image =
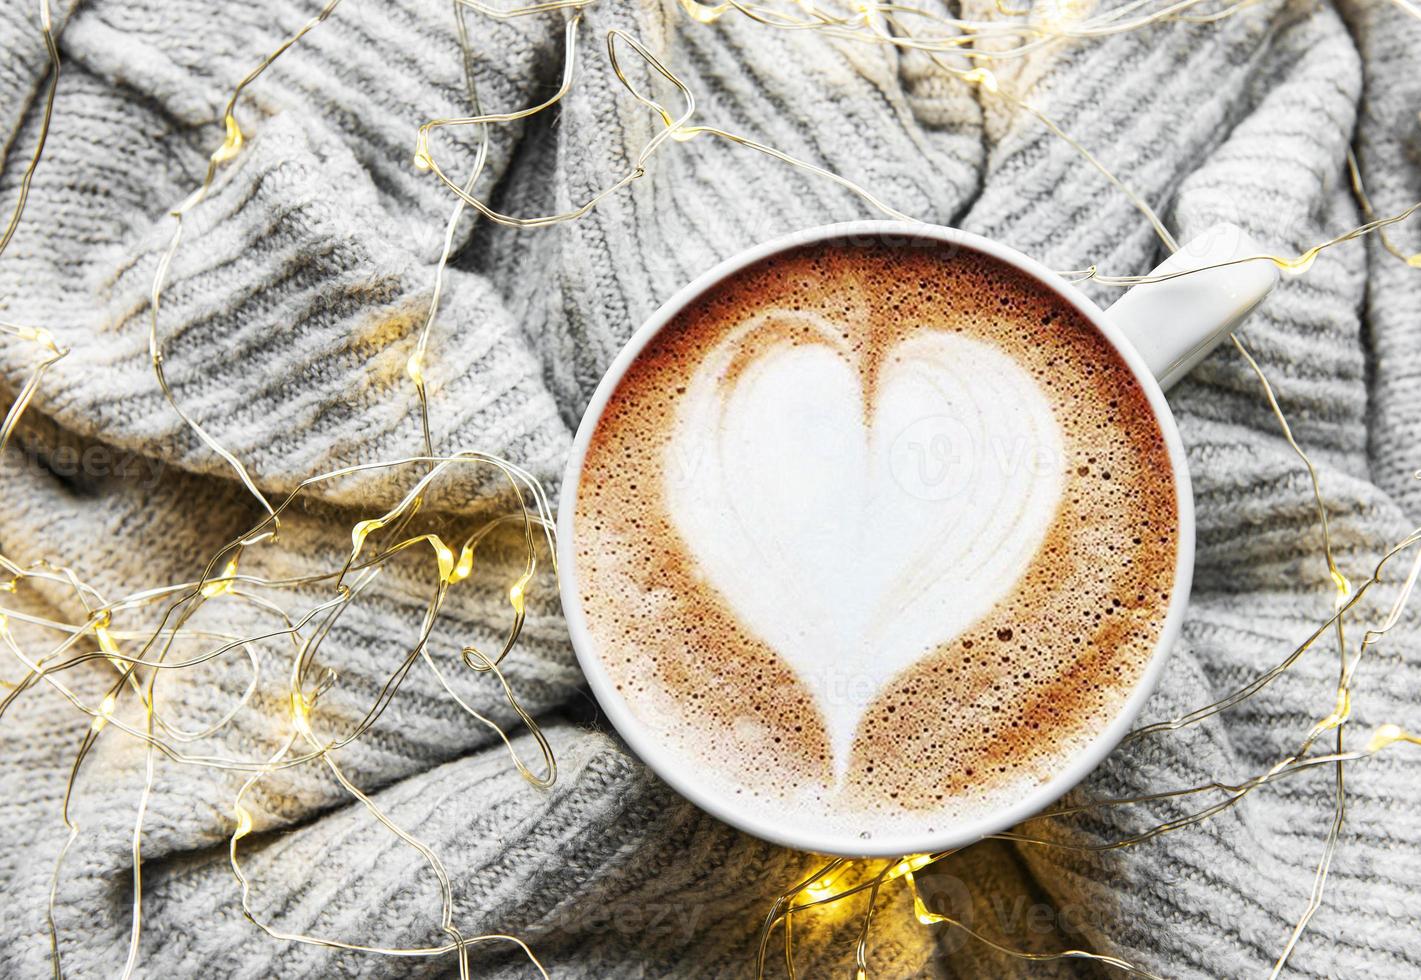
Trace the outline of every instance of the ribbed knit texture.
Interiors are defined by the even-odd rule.
[[[448,3],[350,0],[256,83],[240,110],[249,141],[190,219],[161,305],[167,372],[178,397],[277,497],[317,470],[417,453],[420,421],[403,367],[424,314],[451,197],[410,163],[417,122],[468,111]],[[47,327],[74,352],[52,369],[5,464],[0,548],[16,561],[61,561],[111,596],[196,576],[204,560],[258,513],[231,473],[164,405],[147,359],[147,289],[173,226],[166,213],[200,181],[228,91],[254,63],[318,8],[313,1],[88,0],[56,10],[65,65],[53,129],[22,230],[0,264],[0,317]],[[507,673],[559,754],[561,779],[546,793],[523,782],[492,735],[459,712],[421,666],[370,735],[338,755],[345,772],[444,858],[462,932],[507,931],[526,939],[559,978],[743,977],[752,974],[757,928],[773,897],[817,862],[732,831],[668,791],[593,718],[553,593],[543,584]],[[607,28],[626,27],[664,57],[696,92],[704,122],[750,135],[869,186],[906,213],[994,236],[1057,267],[1144,273],[1162,256],[1147,223],[1087,163],[1033,120],[948,78],[923,57],[768,28],[730,15],[713,27],[690,23],[670,1],[601,0],[587,11],[577,91],[558,112],[494,131],[482,193],[518,215],[572,208],[625,169],[661,122],[618,88],[601,48]],[[1264,0],[1215,25],[1174,25],[1048,49],[997,71],[1155,204],[1181,240],[1224,218],[1292,252],[1361,222],[1344,163],[1353,145],[1382,214],[1421,198],[1421,23],[1383,0],[1325,5]],[[573,428],[608,362],[644,316],[706,265],[776,233],[872,214],[851,193],[747,150],[705,137],[666,148],[643,178],[575,224],[526,231],[466,220],[427,360],[438,448],[489,450],[524,464],[555,488]],[[1261,790],[1212,823],[1109,854],[991,842],[951,859],[938,883],[984,935],[1039,951],[1079,946],[1122,956],[1170,977],[1265,976],[1307,899],[1331,815],[1331,774],[1320,770]],[[1319,468],[1342,568],[1356,581],[1421,517],[1421,278],[1370,240],[1324,253],[1306,277],[1285,283],[1241,329]],[[1171,393],[1194,477],[1200,546],[1191,613],[1146,720],[1164,719],[1213,701],[1281,660],[1328,615],[1333,599],[1308,481],[1241,357],[1225,347]],[[275,774],[248,797],[256,831],[243,842],[256,915],[280,929],[383,944],[440,943],[435,878],[316,765]],[[225,854],[237,778],[161,763],[146,825],[141,976],[453,976],[454,960],[391,959],[278,942],[243,918]],[[1350,770],[1348,820],[1323,907],[1292,959],[1290,977],[1421,976],[1421,754],[1401,748]],[[66,774],[86,724],[51,689],[24,696],[0,723],[0,975],[49,975],[45,912]],[[1331,708],[1337,656],[1324,642],[1257,698],[1188,731],[1118,750],[1071,798],[1139,794],[1263,772]],[[55,905],[65,969],[74,977],[118,975],[129,933],[131,815],[142,780],[143,751],[110,732],[87,768],[73,814],[80,828]],[[429,587],[427,569],[395,564],[340,620],[321,653],[341,678],[318,706],[325,731],[353,725],[412,641]],[[901,884],[883,893],[869,959],[873,977],[1103,976],[1095,966],[1020,964],[945,927],[918,925]],[[340,563],[353,523],[394,503],[395,478],[373,474],[316,490],[275,547],[252,549],[253,573],[291,577]],[[562,74],[559,18],[497,21],[469,13],[484,107],[505,112],[547,98]],[[0,203],[8,209],[37,134],[46,62],[30,0],[0,3]],[[1381,721],[1421,726],[1418,615],[1409,612],[1359,674],[1352,744]],[[844,908],[797,921],[801,976],[849,976],[858,916]],[[170,682],[166,702],[195,725],[241,694],[249,668],[237,657]],[[1185,812],[1164,802],[1031,826],[1069,844],[1109,841]],[[229,756],[270,753],[289,647],[271,644],[259,699],[268,720],[238,720],[222,741]],[[451,599],[443,647],[499,632],[506,606],[493,578]],[[491,944],[473,953],[476,976],[530,977],[515,949]],[[214,628],[253,633],[271,622],[232,603],[210,605]],[[0,343],[2,379],[14,391],[35,359],[32,346]],[[516,729],[492,684],[461,685],[471,703]],[[474,132],[440,135],[441,161],[468,160]],[[992,0],[964,0],[965,16],[995,16]],[[98,670],[70,681],[91,694],[103,681]],[[1392,231],[1411,252],[1421,247],[1414,227]],[[68,599],[49,614],[80,617]]]

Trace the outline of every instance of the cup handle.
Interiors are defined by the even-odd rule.
[[[1136,285],[1106,310],[1106,318],[1119,328],[1143,358],[1163,389],[1167,390],[1216,347],[1279,281],[1279,270],[1273,262],[1259,259],[1167,280]],[[1189,271],[1231,260],[1267,254],[1267,250],[1236,225],[1220,222],[1187,243],[1153,271],[1152,276]]]

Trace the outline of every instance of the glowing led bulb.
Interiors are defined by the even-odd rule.
[[[693,20],[702,24],[711,24],[720,18],[732,5],[727,2],[713,6],[693,0],[681,0],[681,6],[684,12]]]
[[[1335,729],[1350,717],[1350,707],[1351,703],[1350,690],[1343,686],[1338,691],[1334,708],[1331,713],[1316,724],[1309,738],[1315,737],[1326,731]]]
[[[423,352],[418,349],[411,354],[406,363],[406,372],[416,385],[422,387],[425,381],[423,373]]]
[[[984,67],[977,67],[968,71],[961,76],[964,81],[980,85],[989,92],[996,93],[999,89],[998,82],[994,74],[988,69]]]
[[[53,353],[58,353],[58,346],[52,334],[45,328],[26,326],[11,327],[13,333],[22,339],[33,342]]]
[[[915,892],[914,903],[914,913],[915,917],[920,924],[927,925],[933,925],[943,921],[943,917],[929,911],[919,896]]]
[[[906,878],[912,891],[914,911],[914,915],[918,922],[924,925],[933,925],[945,921],[947,917],[933,912],[927,908],[916,885],[913,874],[908,872]]]
[[[108,628],[106,617],[104,622],[95,625],[94,629],[96,638],[101,650],[115,666],[121,666],[121,657],[119,648]]]
[[[112,693],[102,698],[98,714],[93,720],[91,727],[94,732],[101,731],[111,718],[116,707],[116,698]]]
[[[429,154],[427,129],[421,128],[417,133],[416,148],[413,157],[413,164],[418,170],[427,172],[433,169],[433,161]]]
[[[885,880],[891,881],[920,869],[933,861],[933,856],[929,854],[920,854],[906,857],[892,868]]]
[[[834,884],[843,872],[839,870],[822,876],[813,881],[803,889],[803,893],[808,900],[817,902],[831,897],[834,893]]]
[[[247,835],[252,829],[252,820],[249,812],[239,805],[236,809],[237,825],[233,835],[233,839],[239,839]]]
[[[213,153],[211,158],[214,163],[220,163],[228,161],[237,155],[244,143],[244,136],[233,115],[229,112],[225,117],[226,137],[222,145]]]
[[[928,909],[916,884],[914,872],[931,861],[931,857],[927,855],[922,855],[907,861],[913,868],[902,873],[911,891],[913,900],[914,916],[920,924],[931,925],[943,922],[948,920],[947,916],[936,913]],[[901,864],[894,869],[896,873],[903,865]]]
[[[471,545],[465,544],[461,551],[459,559],[454,568],[450,579],[451,583],[461,581],[467,578],[471,572],[473,564],[473,549]]]
[[[1375,731],[1367,746],[1367,752],[1375,752],[1395,742],[1401,737],[1402,731],[1399,726],[1392,724],[1385,724],[1378,727]]]
[[[1352,590],[1352,586],[1349,579],[1339,570],[1333,567],[1330,572],[1331,577],[1338,590],[1340,596],[1343,598],[1350,597]]]
[[[430,542],[435,552],[441,581],[446,583],[451,582],[455,568],[455,561],[451,549],[436,535],[430,535]]]
[[[1366,747],[1368,753],[1376,752],[1398,742],[1407,742],[1415,744],[1421,744],[1421,737],[1408,732],[1397,725],[1389,723],[1380,726],[1376,729]]]
[[[354,554],[359,554],[364,542],[370,533],[383,527],[385,523],[383,519],[373,518],[356,523],[352,530],[352,541]]]
[[[310,737],[312,733],[309,721],[309,706],[305,698],[300,691],[293,690],[290,697],[293,722],[298,732],[304,736]]]
[[[238,558],[234,555],[226,564],[219,576],[203,585],[200,591],[204,598],[213,598],[231,591],[238,566]]]
[[[1075,0],[1055,0],[1053,2],[1042,5],[1039,23],[1042,28],[1050,32],[1057,32],[1065,29],[1087,16],[1089,4]]]
[[[513,584],[509,591],[509,600],[516,613],[520,615],[524,612],[525,606],[526,588],[530,579],[530,574],[526,573]]]
[[[1310,249],[1293,259],[1274,257],[1273,261],[1282,271],[1291,275],[1302,275],[1310,269],[1320,251],[1318,246]]]

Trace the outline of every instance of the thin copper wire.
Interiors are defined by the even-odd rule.
[[[40,31],[49,60],[48,81],[38,135],[33,152],[21,175],[16,201],[0,239],[0,258],[6,252],[19,226],[27,204],[33,179],[43,155],[51,127],[61,70],[61,61],[53,33],[53,25],[49,0],[39,0],[39,17]],[[0,455],[4,452],[16,425],[38,389],[45,373],[52,365],[67,355],[68,350],[59,346],[48,330],[0,321],[0,331],[34,343],[46,352],[22,385],[0,425]]]
[[[49,0],[38,0],[40,31],[49,60],[48,81],[39,131],[33,152],[21,176],[16,201],[4,230],[0,235],[0,257],[4,254],[18,228],[26,206],[33,178],[37,170],[48,139],[59,82],[61,64],[58,49],[55,41]]]

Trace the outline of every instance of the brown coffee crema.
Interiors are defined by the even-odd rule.
[[[591,438],[574,511],[576,571],[591,642],[631,714],[702,782],[743,809],[807,831],[851,832],[864,837],[900,830],[932,832],[1015,800],[1060,771],[1120,710],[1153,653],[1170,603],[1178,542],[1178,512],[1168,448],[1144,392],[1110,344],[1071,305],[1014,268],[976,252],[921,241],[902,246],[823,243],[776,255],[740,272],[695,299],[652,340],[622,378]],[[832,748],[814,694],[781,657],[738,618],[730,603],[710,585],[677,529],[665,500],[667,449],[688,384],[704,358],[732,331],[771,310],[813,315],[841,330],[871,409],[880,367],[902,341],[921,331],[952,331],[993,346],[1031,375],[1054,412],[1062,443],[1060,502],[1031,561],[1005,596],[966,630],[947,637],[877,691],[861,717],[844,772],[836,775]],[[722,382],[773,346],[822,343],[812,332],[788,329],[792,314],[746,336]]]

